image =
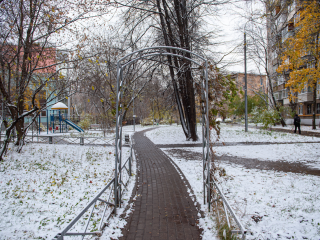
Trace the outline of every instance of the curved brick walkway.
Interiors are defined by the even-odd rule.
[[[201,231],[196,224],[198,220],[198,212],[194,203],[188,193],[184,182],[181,178],[178,172],[164,153],[151,142],[148,138],[144,136],[144,132],[139,132],[134,135],[136,157],[138,165],[138,171],[136,195],[136,200],[133,200],[134,206],[134,210],[130,215],[126,226],[122,231],[124,236],[120,239],[124,240],[157,239],[161,240],[168,239],[201,239],[200,235]]]

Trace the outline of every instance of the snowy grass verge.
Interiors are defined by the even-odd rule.
[[[318,138],[306,136],[302,136],[298,134],[286,133],[266,130],[250,128],[249,127],[248,132],[245,132],[243,126],[236,126],[221,124],[221,131],[220,138],[219,142],[277,142],[275,143],[282,142],[309,142],[320,141],[320,139]],[[213,141],[217,136],[213,130],[211,134]]]
[[[191,141],[187,141],[183,132],[182,129],[181,125],[160,125],[157,129],[150,131],[146,132],[145,136],[149,138],[154,144],[188,144],[201,143],[202,141],[202,137],[201,139],[202,133],[202,127],[198,124],[197,129],[199,139],[195,142]]]
[[[53,237],[65,227],[114,176],[114,147],[81,146],[69,145],[29,144],[25,146],[20,154],[10,150],[4,161],[0,163],[0,184],[1,188],[0,201],[1,208],[0,212],[1,216],[0,223],[0,239],[48,239]],[[121,236],[120,225],[126,223],[117,217],[112,217],[109,222],[109,226],[103,236],[108,238],[112,237],[115,238]],[[123,199],[129,199],[134,183],[134,178],[133,176],[127,192]],[[130,153],[128,148],[123,147],[123,159],[127,159]],[[119,213],[124,210],[119,209]],[[135,164],[133,167],[135,171]]]
[[[221,124],[221,130],[219,142],[268,142],[272,143],[279,142],[311,142],[320,141],[320,139],[315,137],[303,136],[296,134],[286,133],[266,130],[249,128],[247,133],[244,131],[244,127],[238,126],[234,126],[225,124]],[[148,138],[156,144],[187,144],[202,143],[202,126],[198,123],[197,128],[198,140],[194,142],[192,141],[187,141],[183,132],[181,126],[174,125],[170,126],[169,125],[161,126],[154,130],[150,131],[145,134]],[[216,142],[217,136],[215,131],[211,131],[211,140]]]
[[[247,158],[257,159],[265,161],[273,161],[294,162],[298,162],[310,167],[320,169],[320,143],[298,143],[296,144],[287,144],[265,145],[236,146],[231,146],[215,147],[216,154],[219,156],[225,155],[238,157]]]

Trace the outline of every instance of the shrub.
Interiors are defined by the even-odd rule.
[[[88,130],[89,129],[92,122],[92,119],[90,115],[88,114],[87,113],[81,121],[80,121],[78,125],[84,130]]]
[[[266,110],[268,109],[260,110],[259,108],[255,108],[252,113],[253,119],[255,123],[262,123],[263,125],[263,129],[266,129],[270,127],[268,126],[274,125],[280,121],[281,120],[281,116],[279,112],[273,109]]]

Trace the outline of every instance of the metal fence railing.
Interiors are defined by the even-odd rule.
[[[104,228],[108,226],[107,221],[114,212],[115,208],[120,206],[115,206],[114,190],[115,178],[113,178],[90,202],[64,229],[53,238],[53,240],[63,240],[67,237],[81,237],[81,239],[91,236],[101,236],[103,232]],[[131,170],[132,162],[132,141],[130,144],[130,155],[123,165],[122,165],[120,174],[122,174],[122,182],[118,184],[120,184],[123,186],[121,194],[126,190],[129,180],[132,175],[132,168]]]
[[[217,213],[218,221],[219,223],[223,222],[227,223],[228,227],[232,234],[240,234],[242,235],[242,239],[246,239],[245,238],[247,231],[243,226],[231,207],[228,201],[219,187],[215,180],[211,177],[211,205],[213,210]],[[224,222],[223,220],[224,216],[225,217]]]
[[[113,142],[115,138],[99,137],[73,136],[74,137],[68,136],[59,135],[57,136],[46,136],[32,135],[34,136],[27,135],[24,139],[24,143],[37,143],[58,144],[70,144],[91,145],[111,145]],[[5,137],[6,136],[2,135],[1,134],[0,138],[2,141]],[[10,140],[10,141],[14,141],[15,137],[13,135]]]

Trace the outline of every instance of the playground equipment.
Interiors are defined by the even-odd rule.
[[[69,108],[64,104],[60,102],[58,102],[51,107],[51,110],[47,110],[47,135],[51,130],[53,133],[60,130],[60,133],[67,132],[68,130],[68,125],[75,129],[79,132],[84,132],[84,130],[74,123],[68,119],[66,118],[67,114],[62,112],[63,111],[64,111]]]

